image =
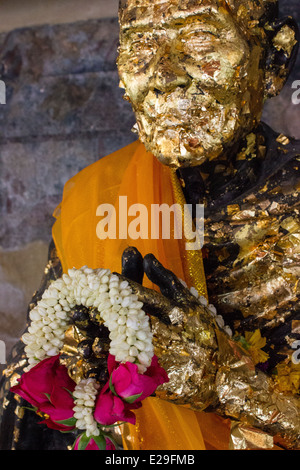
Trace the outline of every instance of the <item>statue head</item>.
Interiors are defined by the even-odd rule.
[[[119,18],[120,22],[120,42],[118,64],[121,86],[125,88],[125,97],[131,102],[136,118],[140,140],[161,162],[174,167],[199,165],[209,159],[214,159],[232,149],[259,124],[265,98],[277,95],[286,81],[291,64],[295,58],[297,46],[297,27],[291,18],[278,19],[277,0],[120,0]]]

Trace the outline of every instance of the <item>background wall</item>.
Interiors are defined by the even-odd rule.
[[[118,43],[117,0],[50,0],[7,0],[0,2],[0,78],[5,81],[7,88],[7,105],[0,105],[0,339],[7,343],[7,353],[24,329],[27,306],[34,291],[38,287],[47,258],[47,252],[53,222],[52,213],[61,199],[64,183],[83,168],[100,158],[132,142],[136,137],[130,131],[135,121],[129,104],[122,99],[122,92],[118,87],[118,76],[116,66],[117,47]],[[300,106],[292,105],[293,81],[300,78],[300,64],[298,60],[294,73],[280,96],[267,104],[264,113],[264,120],[277,130],[300,138]],[[293,14],[300,24],[299,0],[281,0],[282,14]]]
[[[0,32],[8,32],[14,29],[46,24],[60,24],[98,18],[107,18],[116,17],[117,13],[119,0],[45,0],[0,0],[0,10],[1,14],[0,25]]]
[[[299,51],[296,63],[292,73],[284,88],[278,97],[276,97],[266,103],[263,116],[263,120],[277,131],[300,139],[300,104],[296,105],[292,103],[292,96],[295,91],[292,87],[293,82],[300,79],[300,51]],[[300,30],[300,4],[299,0],[279,0],[280,11],[281,17],[288,16],[292,16],[298,24]]]

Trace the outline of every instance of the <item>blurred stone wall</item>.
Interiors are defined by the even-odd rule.
[[[300,104],[296,105],[292,103],[292,97],[296,90],[292,86],[294,82],[300,80],[300,51],[299,53],[293,71],[280,95],[270,100],[266,103],[263,115],[263,120],[277,131],[300,139]],[[281,17],[288,16],[292,16],[298,24],[300,29],[300,0],[279,0],[280,11]]]
[[[16,30],[0,35],[0,77],[7,85],[7,105],[0,105],[0,340],[6,340],[7,353],[24,328],[27,305],[34,291],[38,286],[47,257],[47,250],[53,222],[52,212],[60,201],[65,182],[83,168],[100,158],[130,143],[136,138],[131,132],[134,118],[129,104],[122,99],[122,92],[119,88],[116,62],[118,39],[118,26],[116,18],[91,20],[68,24],[35,26]],[[264,120],[275,129],[300,138],[300,106],[292,105],[292,83],[300,77],[300,60],[281,95],[268,103],[265,108]],[[284,15],[293,14],[300,24],[299,0],[281,0],[281,10]]]

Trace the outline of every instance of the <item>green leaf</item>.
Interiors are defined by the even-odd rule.
[[[126,422],[125,421],[121,421],[116,423],[115,424],[102,426],[106,429],[107,428],[109,428],[118,427],[124,424],[126,424]]]
[[[99,436],[91,436],[91,439],[93,439],[100,450],[106,450],[106,441],[104,436],[100,434]]]
[[[75,448],[76,442],[77,444],[77,439],[74,440],[76,441],[74,441],[72,446],[71,449],[72,450],[76,449]]]
[[[51,404],[51,399],[50,394],[46,393],[44,393],[48,399]]]
[[[63,425],[72,427],[76,425],[76,421],[77,421],[75,417],[71,417],[71,418],[65,420],[55,421],[56,423],[61,424]]]
[[[143,392],[142,392],[139,394],[133,395],[129,397],[125,398],[123,398],[123,400],[130,404],[134,403],[134,401],[135,401],[139,398],[140,398]]]
[[[112,376],[111,374],[109,381],[109,387],[112,392],[115,396],[118,396],[112,383]]]
[[[104,432],[103,431],[103,435],[110,440],[115,447],[116,451],[117,450],[119,449],[119,445],[118,444],[111,435],[110,433]]]
[[[78,445],[78,450],[85,450],[91,439],[89,436],[88,438],[84,432],[80,437],[80,439]]]
[[[61,434],[69,434],[73,432],[73,429],[67,430],[60,430],[62,429],[58,430]]]
[[[61,387],[70,394],[73,399],[75,399],[75,398],[72,392],[66,388],[65,387]]]
[[[31,411],[37,413],[38,409],[37,407],[32,407],[22,406],[21,409],[23,409]]]

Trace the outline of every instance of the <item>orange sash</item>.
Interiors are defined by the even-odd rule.
[[[170,207],[175,203],[183,205],[183,197],[172,171],[158,162],[151,154],[147,153],[144,146],[138,141],[100,160],[86,168],[72,178],[65,186],[62,202],[55,212],[56,221],[53,227],[53,236],[64,271],[74,267],[88,266],[94,269],[101,267],[114,271],[121,272],[121,257],[125,247],[134,246],[144,255],[152,252],[165,267],[171,270],[189,285],[196,287],[202,295],[207,296],[201,251],[187,251],[184,246],[185,239],[152,239],[148,237],[132,240],[125,237],[102,240],[97,236],[96,229],[99,222],[96,212],[99,204],[112,204],[115,208],[117,222],[119,218],[119,196],[126,196],[128,207],[138,203],[149,209],[149,223],[151,204],[166,204]],[[128,425],[124,433],[124,445],[125,449],[144,450],[203,450],[207,449],[224,450],[228,449],[230,429],[230,420],[224,420],[213,414],[195,412],[155,398],[148,398],[143,403],[143,407],[136,411],[137,426]],[[145,277],[144,285],[151,288],[158,289]]]

